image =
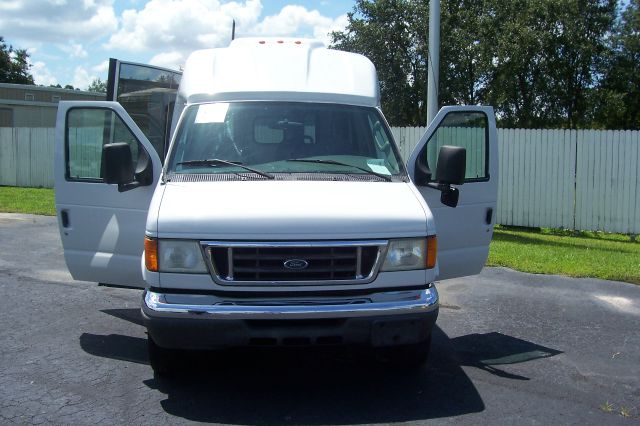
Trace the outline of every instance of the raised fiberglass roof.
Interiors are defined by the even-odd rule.
[[[243,38],[234,40],[229,47],[195,51],[187,60],[179,91],[180,97],[188,103],[215,101],[257,100],[308,101],[338,103],[371,106],[379,106],[379,91],[375,68],[369,59],[361,55],[326,48],[322,42],[316,40],[287,38]]]

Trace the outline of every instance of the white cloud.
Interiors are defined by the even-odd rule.
[[[87,69],[81,66],[77,66],[74,71],[74,75],[73,80],[71,84],[76,88],[83,90],[86,90],[89,85],[93,80],[97,78],[97,76],[89,73]]]
[[[17,0],[13,0],[15,1],[6,1],[2,3],[0,3],[0,11],[3,11],[4,13],[12,11],[19,10],[21,6],[21,1]]]
[[[292,35],[300,30],[300,27],[306,27],[313,26],[317,24],[327,25],[331,22],[331,18],[322,16],[317,10],[308,11],[305,7],[296,5],[287,5],[276,15],[267,16],[255,29],[255,33],[266,35]]]
[[[70,39],[96,40],[117,30],[118,25],[113,6],[113,0],[86,0],[81,4],[75,2],[69,6],[65,0],[48,1],[28,0],[7,2],[3,0],[0,4],[0,28],[11,28],[11,38],[36,41],[46,40],[50,42],[65,43]]]
[[[189,51],[199,48],[221,47],[228,43],[231,33],[232,20],[236,18],[236,23],[239,28],[249,28],[255,25],[262,9],[261,0],[247,0],[243,2],[233,2],[222,4],[217,0],[151,0],[140,10],[129,9],[122,12],[119,30],[111,36],[105,47],[109,49],[119,49],[131,51],[141,51],[152,49],[166,52],[177,51]]]
[[[31,42],[25,46],[21,45],[20,47],[26,48],[27,52],[33,60],[44,60],[49,63],[53,63],[59,61],[62,57],[58,54],[52,54],[49,50],[49,46],[42,42]]]
[[[70,40],[69,44],[59,46],[60,49],[68,54],[73,58],[86,58],[88,55],[87,51],[83,48],[82,44],[76,43]]]
[[[286,5],[278,14],[265,17],[263,21],[254,28],[253,33],[261,35],[278,35],[289,36],[298,34],[319,39],[328,44],[330,40],[329,35],[330,31],[343,30],[347,23],[347,15],[342,15],[335,19],[323,15],[316,10],[309,10],[302,6],[296,5]]]
[[[328,44],[330,31],[343,29],[347,23],[347,15],[334,18],[300,5],[287,5],[274,15],[262,16],[263,0],[149,0],[145,2],[138,0],[123,1],[122,6],[130,8],[116,14],[113,0],[0,0],[0,32],[6,28],[4,36],[17,41],[28,49],[33,61],[32,73],[38,84],[66,83],[73,78],[74,87],[84,88],[97,76],[105,77],[108,66],[109,52],[99,51],[96,46],[116,51],[113,56],[128,56],[139,62],[146,62],[149,57],[152,64],[175,69],[183,65],[188,55],[195,49],[227,46],[230,40],[232,20],[236,20],[236,35],[241,36],[294,36],[318,38]],[[59,72],[57,81],[46,64]]]
[[[53,75],[47,67],[45,63],[41,61],[37,61],[33,63],[32,62],[30,70],[36,84],[45,86],[54,85],[58,83],[57,79]]]
[[[109,68],[109,62],[110,61],[106,60],[92,67],[91,68],[92,71],[96,73],[102,74],[107,72]]]
[[[141,10],[129,9],[122,12],[119,30],[111,36],[104,46],[108,49],[117,49],[138,52],[151,50],[160,51],[154,58],[158,65],[163,64],[172,65],[183,59],[193,50],[200,48],[226,47],[230,40],[232,21],[236,21],[237,35],[291,36],[297,34],[302,36],[318,38],[328,44],[330,31],[343,29],[347,23],[347,15],[342,15],[334,19],[323,15],[316,10],[309,10],[303,6],[291,5],[285,6],[278,14],[267,16],[261,21],[262,4],[260,0],[235,1],[224,3],[218,0],[149,0]],[[182,57],[177,59],[178,51]]]
[[[186,55],[184,52],[172,51],[158,54],[151,58],[149,62],[152,65],[173,69],[177,70],[184,66],[184,64],[186,61]]]
[[[314,28],[314,37],[323,41],[328,47],[331,41],[330,33],[336,31],[343,31],[348,24],[348,16],[345,14],[334,19],[328,26],[322,25],[316,25]]]

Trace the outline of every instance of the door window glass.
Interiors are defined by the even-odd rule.
[[[102,149],[104,144],[119,142],[127,142],[131,148],[134,167],[137,162],[140,147],[137,139],[126,125],[116,113],[110,109],[92,108],[74,108],[68,111],[66,131],[66,171],[67,179],[78,180],[101,181],[103,176],[102,169]]]
[[[109,99],[118,101],[131,117],[156,150],[163,163],[170,134],[171,122],[177,91],[181,78],[181,72],[155,67],[150,65],[122,62],[112,59],[109,66],[117,68],[117,97],[113,99],[113,93],[108,93]],[[115,69],[110,72],[110,79],[115,79]],[[111,85],[115,85],[115,81]]]
[[[486,114],[479,112],[465,112],[461,111],[448,113],[442,121],[436,131],[429,140],[422,154],[427,156],[427,163],[434,177],[435,175],[439,150],[444,145],[462,147],[466,149],[466,163],[465,182],[480,181],[488,179],[488,139],[487,130],[488,126]]]

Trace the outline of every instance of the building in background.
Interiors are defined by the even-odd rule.
[[[102,93],[49,87],[4,83],[0,83],[0,127],[55,128],[58,102],[62,100],[93,101],[106,99],[104,92]]]

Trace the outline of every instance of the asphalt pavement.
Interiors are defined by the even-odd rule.
[[[0,213],[0,424],[178,424],[196,422],[238,424],[357,424],[403,422],[445,424],[640,424],[640,286],[608,281],[525,274],[501,268],[487,268],[478,276],[439,283],[442,304],[428,364],[417,372],[398,370],[370,360],[358,351],[305,349],[251,350],[190,354],[181,360],[186,365],[179,377],[171,381],[155,379],[147,360],[146,337],[139,313],[141,291],[109,288],[72,280],[64,263],[55,218]]]

